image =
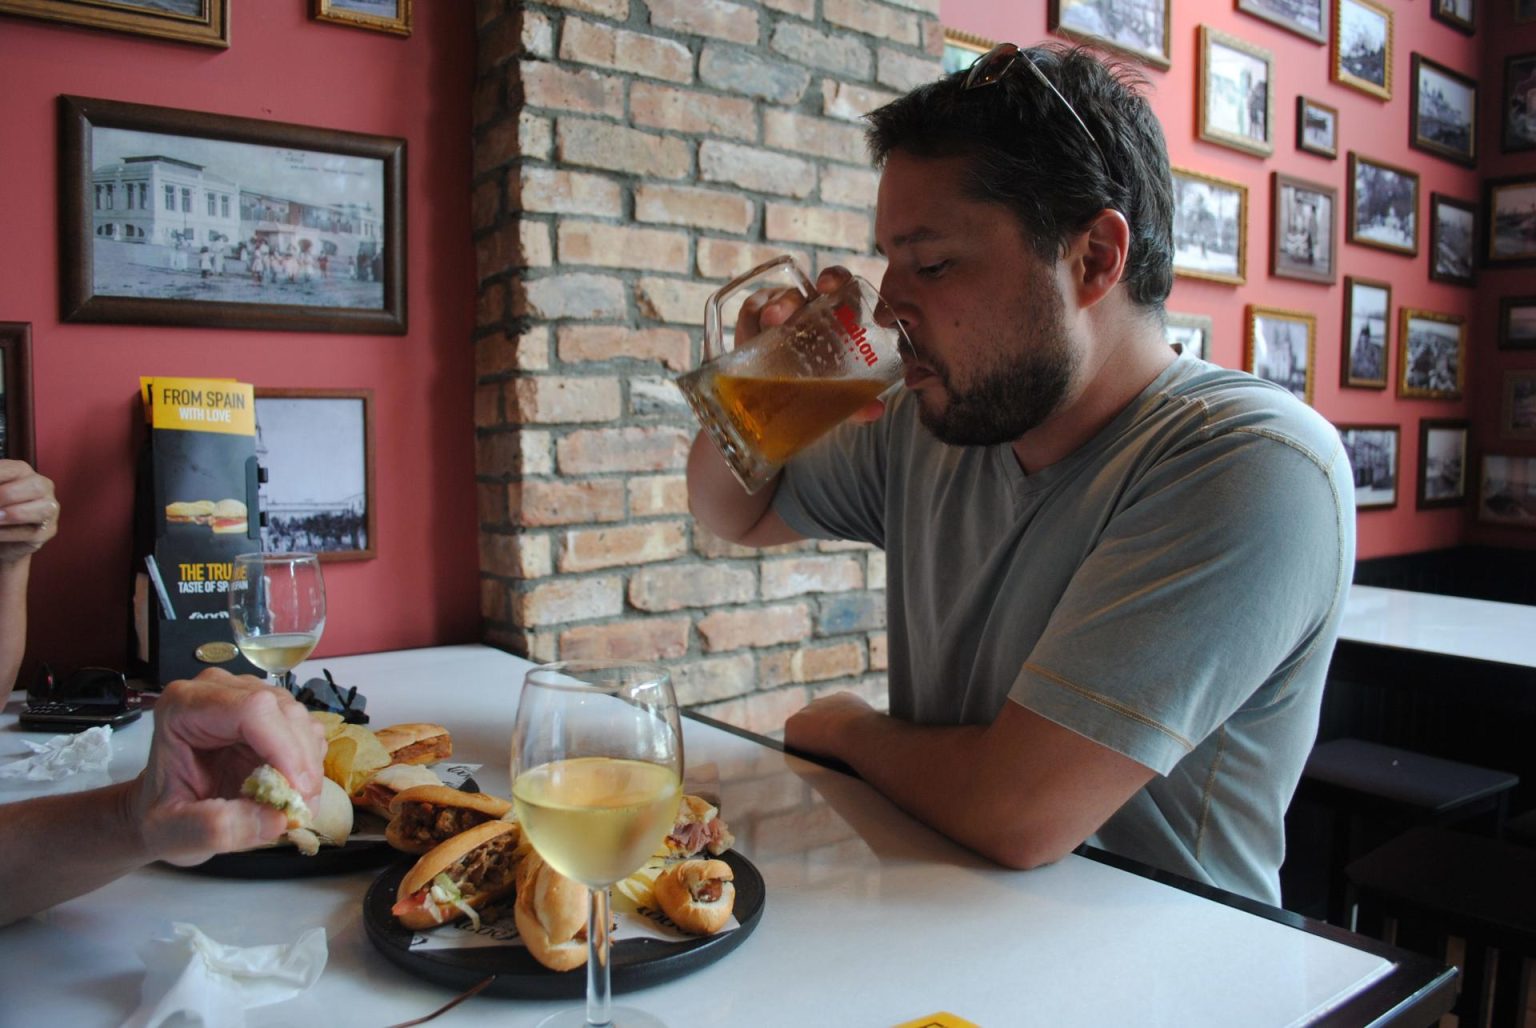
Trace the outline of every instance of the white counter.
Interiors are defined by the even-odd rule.
[[[1341,620],[1340,639],[1389,647],[1491,661],[1536,668],[1536,606],[1498,602],[1437,594],[1353,585]]]

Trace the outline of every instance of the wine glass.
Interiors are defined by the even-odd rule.
[[[236,644],[245,658],[275,678],[275,683],[294,692],[292,669],[309,656],[321,637],[326,620],[326,598],[318,557],[312,553],[293,552],[287,553],[248,553],[235,556],[235,574],[228,593],[229,618]]]
[[[659,847],[675,823],[682,788],[683,746],[677,705],[669,675],[657,666],[605,661],[570,661],[537,667],[526,674],[513,730],[511,773],[515,812],[526,838],[549,866],[589,889],[587,985],[586,1007],[554,1013],[540,1028],[617,1025],[621,1028],[662,1028],[662,1022],[639,1010],[611,1006],[609,955],[611,925],[608,887],[638,870]]]

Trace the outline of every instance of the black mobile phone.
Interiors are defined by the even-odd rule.
[[[111,705],[66,702],[29,702],[23,707],[18,719],[20,727],[27,730],[61,732],[79,732],[104,724],[115,730],[140,718],[142,711],[136,704],[125,710],[115,704]]]

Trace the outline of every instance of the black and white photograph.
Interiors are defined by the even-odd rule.
[[[1398,391],[1400,397],[1458,400],[1463,396],[1466,346],[1465,319],[1458,315],[1408,308],[1401,308],[1399,334],[1401,352]]]
[[[1165,311],[1165,338],[1177,352],[1190,354],[1194,357],[1210,361],[1212,357],[1211,341],[1213,330],[1213,320],[1211,316]]]
[[[1431,14],[1434,18],[1470,36],[1475,32],[1476,0],[1432,0]]]
[[[1268,50],[1202,25],[1200,29],[1199,136],[1204,140],[1262,156],[1273,153],[1271,130],[1273,122],[1273,60]]]
[[[1271,272],[1274,276],[1331,284],[1336,280],[1336,209],[1337,191],[1332,187],[1276,172],[1272,175],[1272,237]]]
[[[1527,350],[1536,349],[1536,296],[1501,297],[1500,306],[1498,348],[1506,350]]]
[[[945,28],[944,33],[944,43],[941,61],[942,71],[947,74],[970,69],[977,59],[995,47],[997,43],[966,32]]]
[[[1505,63],[1502,98],[1502,148],[1506,153],[1536,149],[1536,53],[1509,56]]]
[[[1244,370],[1287,389],[1308,404],[1312,402],[1314,387],[1313,362],[1315,351],[1316,318],[1309,313],[1249,305],[1246,312],[1246,358]]]
[[[0,322],[0,459],[22,460],[34,465],[31,360],[31,325],[26,322]]]
[[[1536,371],[1505,371],[1500,423],[1500,436],[1509,439],[1536,439]]]
[[[1482,460],[1478,510],[1479,520],[1488,523],[1516,526],[1526,528],[1536,527],[1536,457],[1493,455],[1485,455]]]
[[[1476,157],[1477,85],[1473,80],[1414,52],[1411,57],[1413,87],[1410,96],[1410,146],[1467,165],[1475,164]]]
[[[1474,264],[1476,251],[1475,238],[1478,212],[1475,203],[1432,192],[1430,204],[1430,279],[1450,284],[1470,286],[1475,282]]]
[[[1439,419],[1421,419],[1419,435],[1419,472],[1417,486],[1417,509],[1427,509],[1462,505],[1466,499],[1467,446],[1469,422],[1465,420]]]
[[[1171,0],[1050,0],[1048,14],[1050,30],[1071,39],[1102,44],[1158,68],[1169,68],[1171,59],[1169,35]]]
[[[1332,52],[1332,76],[1334,81],[1383,100],[1390,99],[1392,94],[1393,23],[1391,10],[1375,0],[1337,0]]]
[[[1388,370],[1391,288],[1390,283],[1349,276],[1345,277],[1345,298],[1343,354],[1341,385],[1350,388],[1386,389],[1388,383]]]
[[[1522,265],[1536,260],[1536,177],[1527,176],[1486,181],[1485,185],[1486,207],[1488,212],[1486,257],[1489,264],[1506,265]]]
[[[263,550],[279,552],[317,552],[323,560],[357,560],[375,557],[376,539],[373,494],[373,407],[371,390],[280,389],[256,388],[256,454],[267,480],[259,486]]]
[[[229,48],[229,0],[0,0],[0,13],[15,14],[91,28],[220,48]]]
[[[1325,0],[1237,0],[1237,9],[1260,18],[1319,43],[1326,43],[1328,39],[1328,26]]]
[[[1394,425],[1339,425],[1338,430],[1353,473],[1356,509],[1389,508],[1397,505],[1400,429]]]
[[[1305,96],[1297,96],[1297,149],[1331,159],[1336,159],[1338,155],[1338,112],[1336,108]]]
[[[412,24],[412,0],[311,0],[312,6],[311,14],[314,20],[341,24],[403,36],[410,35]]]
[[[1174,270],[1176,275],[1241,285],[1246,279],[1247,188],[1239,183],[1176,168],[1172,172],[1174,192]]]
[[[65,320],[395,334],[405,332],[404,279],[403,140],[79,97],[62,97],[64,127],[61,154]]]
[[[1417,215],[1419,192],[1419,177],[1416,172],[1361,156],[1351,151],[1348,156],[1349,206],[1349,242],[1413,256],[1418,254],[1418,230]]]

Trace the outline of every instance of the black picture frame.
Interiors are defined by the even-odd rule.
[[[1419,421],[1419,456],[1416,495],[1416,509],[1434,509],[1465,505],[1468,494],[1468,439],[1470,422],[1464,419],[1425,419]]]
[[[1246,247],[1248,228],[1248,188],[1241,183],[1175,167],[1172,171],[1174,194],[1174,254],[1173,267],[1175,275],[1237,285],[1246,283]]]
[[[1476,5],[1479,0],[1431,0],[1431,17],[1467,35],[1474,35],[1476,28]]]
[[[1505,371],[1503,375],[1502,401],[1499,424],[1501,438],[1529,440],[1536,439],[1536,370],[1522,369]]]
[[[1171,66],[1171,0],[1050,0],[1048,7],[1048,29],[1072,41],[1094,44],[1117,52],[1154,67],[1165,70]],[[1095,31],[1094,26],[1106,24],[1102,14],[1111,10],[1122,17],[1115,20],[1126,28],[1108,35]],[[1139,34],[1133,29],[1139,19],[1124,16],[1133,12],[1148,16],[1154,24],[1152,35]],[[1094,17],[1085,21],[1084,15],[1073,12],[1093,12]]]
[[[0,0],[0,13],[18,15],[90,28],[219,48],[228,48],[230,44],[229,19],[229,0],[203,0],[197,13],[181,13],[149,0]]]
[[[377,554],[377,505],[375,501],[375,467],[373,390],[367,389],[294,388],[256,387],[255,392],[257,431],[257,459],[264,473],[260,489],[262,550],[276,552],[299,551],[316,552],[322,561],[372,560]]]
[[[1297,102],[1296,145],[1299,150],[1333,160],[1338,158],[1339,113],[1337,108],[1306,96],[1298,95]]]
[[[1271,274],[1276,277],[1329,284],[1337,281],[1337,190],[1333,187],[1278,172],[1272,172]]]
[[[26,322],[0,322],[0,420],[0,459],[22,460],[36,468],[31,365],[31,324]]]
[[[1479,522],[1536,530],[1536,495],[1531,492],[1532,483],[1536,483],[1536,457],[1510,454],[1484,454],[1481,459],[1480,480],[1477,511]]]
[[[1536,53],[1515,54],[1506,57],[1501,98],[1501,149],[1505,152],[1522,152],[1536,149],[1536,103],[1530,99],[1536,95]]]
[[[1345,276],[1343,327],[1344,335],[1341,348],[1341,387],[1386,390],[1388,383],[1391,349],[1391,283],[1353,276]]]
[[[60,98],[60,196],[61,318],[66,321],[383,334],[406,332],[405,140],[397,138],[67,95]]]
[[[1536,174],[1484,180],[1484,261],[1490,267],[1519,267],[1536,265]]]
[[[1476,165],[1478,88],[1476,81],[1416,52],[1411,55],[1410,127],[1409,146],[1467,166]]]
[[[1287,2],[1280,0],[1234,0],[1236,10],[1243,12],[1264,20],[1317,43],[1326,44],[1329,37],[1329,12],[1326,0],[1294,0]]]
[[[1401,430],[1397,424],[1341,424],[1336,426],[1353,472],[1356,510],[1396,508],[1398,502],[1400,475]]]
[[[1417,256],[1419,247],[1418,219],[1420,180],[1418,172],[1351,152],[1348,152],[1348,242],[1409,256]]]
[[[1431,193],[1429,209],[1430,243],[1429,279],[1455,285],[1470,286],[1475,285],[1476,241],[1478,209],[1475,203],[1436,193]]]
[[[1500,299],[1498,350],[1536,350],[1536,295],[1524,296],[1507,296]]]

